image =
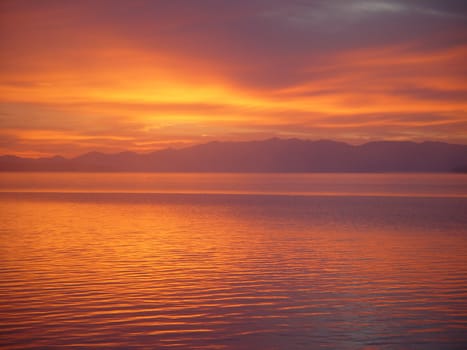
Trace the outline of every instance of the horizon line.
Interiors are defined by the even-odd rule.
[[[58,154],[47,156],[30,157],[26,156],[21,156],[14,154],[0,154],[0,157],[13,157],[23,159],[48,159],[59,158],[67,160],[71,160],[90,154],[113,155],[128,153],[139,155],[149,154],[169,150],[177,151],[199,146],[220,143],[236,143],[241,144],[258,142],[277,141],[296,141],[316,143],[319,142],[330,142],[338,144],[343,144],[352,147],[359,147],[374,143],[399,143],[418,144],[433,143],[463,146],[467,146],[467,143],[453,143],[444,141],[434,140],[415,141],[413,140],[389,140],[385,139],[368,141],[362,143],[354,144],[348,142],[329,139],[308,139],[293,137],[289,138],[273,137],[263,139],[241,140],[237,141],[229,140],[216,140],[188,145],[176,148],[171,146],[164,148],[156,149],[145,152],[140,152],[129,150],[110,152],[97,151],[97,150],[85,152],[74,156],[65,156]]]

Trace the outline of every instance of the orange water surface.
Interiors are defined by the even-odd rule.
[[[346,174],[334,175],[128,174],[18,174],[1,174],[0,213],[0,346],[12,349],[44,348],[253,349],[462,349],[467,343],[467,217],[466,178],[460,175]]]

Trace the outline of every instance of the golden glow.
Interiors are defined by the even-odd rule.
[[[119,23],[112,23],[113,31],[100,23],[88,28],[70,25],[83,19],[67,7],[56,9],[70,16],[70,23],[57,19],[52,8],[30,10],[20,6],[20,10],[4,11],[1,17],[2,32],[8,35],[0,48],[0,135],[11,141],[0,145],[0,153],[51,155],[74,155],[93,150],[112,152],[125,150],[144,151],[169,146],[183,146],[210,140],[238,140],[264,138],[272,136],[333,139],[354,142],[376,139],[442,140],[465,143],[467,131],[467,82],[463,68],[467,55],[467,46],[461,45],[423,50],[416,48],[419,43],[407,42],[402,44],[363,48],[348,48],[332,53],[321,53],[321,62],[296,67],[280,65],[282,72],[264,70],[269,61],[236,61],[227,56],[213,57],[202,52],[188,53],[182,44],[167,45],[164,41],[149,45],[135,36],[121,35]],[[270,77],[297,69],[298,77],[286,83],[274,84],[259,82]],[[259,75],[258,81],[249,77]],[[435,129],[442,124],[443,130]]]

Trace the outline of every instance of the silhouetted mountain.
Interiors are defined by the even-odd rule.
[[[454,168],[453,170],[454,172],[463,173],[467,173],[467,163],[466,165]]]
[[[112,154],[93,152],[69,159],[58,157],[31,159],[12,156],[0,156],[0,171],[115,171],[180,172],[440,172],[463,171],[467,164],[467,145],[460,145],[437,142],[425,142],[421,143],[384,141],[367,143],[359,146],[354,146],[344,143],[324,140],[312,141],[293,139],[286,140],[274,138],[262,141],[238,142],[212,142],[181,149],[165,149],[146,154],[127,152]]]

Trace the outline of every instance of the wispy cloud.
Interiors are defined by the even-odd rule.
[[[215,139],[239,140],[272,136],[290,136],[358,141],[382,138],[436,139],[467,143],[467,127],[463,121],[467,119],[467,32],[465,3],[457,1],[322,0],[318,1],[262,0],[223,2],[212,0],[183,2],[103,0],[97,2],[85,1],[11,1],[1,1],[0,80],[0,124],[4,137],[1,153],[29,152],[74,154],[87,150],[143,150],[171,145],[179,146]]]

